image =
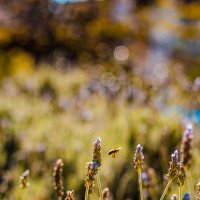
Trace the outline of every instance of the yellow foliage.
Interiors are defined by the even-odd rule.
[[[29,54],[21,50],[16,49],[11,52],[10,60],[11,58],[10,63],[10,68],[11,68],[13,73],[20,72],[28,73],[32,71],[32,68],[34,64],[34,60],[32,56]]]
[[[0,31],[0,43],[5,43],[9,41],[10,41],[11,37],[11,30],[8,28],[2,28],[1,26]]]
[[[181,15],[182,15],[182,17],[189,19],[200,19],[200,4],[198,3],[194,3],[190,4],[182,4],[178,7]]]

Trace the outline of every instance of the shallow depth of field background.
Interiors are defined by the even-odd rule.
[[[0,0],[0,199],[18,199],[20,192],[25,200],[43,200],[56,199],[56,195],[53,189],[53,167],[57,159],[63,159],[64,190],[75,190],[75,195],[78,200],[84,198],[85,163],[91,160],[94,140],[99,136],[102,140],[102,166],[99,171],[103,187],[109,187],[114,200],[131,199],[139,199],[137,177],[133,169],[133,155],[135,148],[138,143],[144,146],[145,166],[154,168],[156,172],[158,188],[155,194],[159,197],[164,186],[163,177],[167,172],[170,155],[175,149],[180,147],[181,136],[187,123],[193,123],[194,137],[193,162],[191,172],[194,183],[200,180],[200,159],[199,154],[200,132],[200,1],[162,0],[112,0],[76,2],[68,2],[41,0]],[[30,169],[30,187],[22,192],[19,186],[19,177],[26,169]],[[123,147],[115,159],[107,155],[108,150],[117,147]],[[178,192],[175,184],[171,186],[170,194]],[[97,199],[98,192],[96,188],[91,199]]]

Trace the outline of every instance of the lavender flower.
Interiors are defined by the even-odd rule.
[[[134,168],[138,173],[142,171],[143,168],[143,164],[144,156],[142,152],[143,146],[142,148],[140,144],[138,144],[136,148],[136,150],[133,158],[134,160]]]
[[[101,154],[101,139],[99,138],[98,137],[94,143],[93,155],[93,159],[92,160],[95,165],[97,165],[98,168],[99,166],[100,168],[102,159]]]
[[[192,142],[193,136],[192,132],[192,128],[191,126],[187,128],[184,132],[183,137],[181,143],[180,151],[181,155],[181,162],[184,164],[182,165],[188,169],[191,167],[192,153],[191,151],[192,147]]]
[[[142,180],[142,176],[143,164],[144,156],[142,152],[142,148],[143,149],[139,143],[136,148],[136,149],[135,153],[133,157],[134,163],[134,169],[137,171],[138,175],[138,180],[140,191],[140,199],[142,200],[144,199],[143,195]]]
[[[88,162],[86,167],[87,171],[86,169],[86,174],[85,185],[87,189],[88,187],[88,192],[89,194],[92,193],[94,188],[96,176],[97,176],[98,169],[96,165],[92,162]]]
[[[179,186],[183,186],[186,178],[186,172],[181,162],[180,164],[179,171],[177,177],[177,181],[176,181],[178,185]]]
[[[182,200],[191,200],[190,194],[189,193],[185,193],[183,196]]]
[[[178,175],[180,167],[178,152],[176,149],[175,152],[171,155],[171,159],[170,164],[168,171],[168,178],[172,180]]]
[[[101,139],[99,138],[98,137],[94,143],[93,154],[93,156],[92,161],[87,163],[86,170],[87,168],[85,181],[86,191],[86,197],[87,199],[87,195],[92,193],[95,184],[94,183],[96,178],[98,174],[98,170],[101,165],[102,158],[101,155]]]

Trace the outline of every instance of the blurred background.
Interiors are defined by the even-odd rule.
[[[179,148],[183,130],[188,123],[192,123],[194,128],[194,156],[192,170],[194,183],[200,179],[199,165],[200,119],[200,0],[103,0],[99,1],[57,0],[0,0],[0,176],[0,199],[19,199],[22,194],[22,199],[39,200],[56,199],[56,195],[53,189],[53,167],[58,157],[64,160],[64,190],[75,190],[76,199],[84,199],[84,192],[85,164],[92,159],[93,142],[99,135],[102,140],[103,165],[100,170],[100,175],[103,187],[109,187],[112,198],[118,200],[127,199],[138,199],[137,177],[134,171],[132,158],[135,148],[138,143],[144,146],[145,164],[145,169],[152,177],[153,184],[144,182],[146,199],[157,199],[162,192],[163,184],[163,177],[167,172],[170,155],[175,148]],[[22,192],[19,186],[19,177],[26,169],[30,169],[30,187]],[[114,160],[106,154],[109,150],[118,146],[123,148]],[[96,188],[91,199],[97,199],[98,192]],[[172,186],[171,193],[177,193],[177,188]]]

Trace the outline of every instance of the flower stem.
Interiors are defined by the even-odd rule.
[[[102,193],[102,189],[100,180],[99,171],[97,173],[97,179],[99,192],[100,197],[98,198],[101,200],[103,200]]]
[[[90,199],[88,197],[88,194],[89,196],[88,191],[89,193],[88,184],[86,180],[86,187],[85,196],[85,200],[86,200]]]
[[[172,180],[170,178],[166,186],[160,199],[161,200],[163,200],[168,190],[170,185],[171,185]]]
[[[143,200],[144,199],[143,196],[142,181],[142,179],[141,174],[142,174],[140,170],[138,173],[138,179],[140,191],[140,199]]]
[[[182,195],[181,186],[177,187],[179,188],[179,191],[178,200],[181,200]]]

